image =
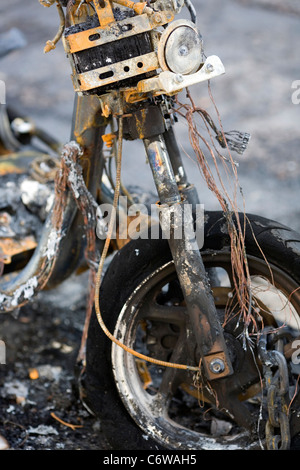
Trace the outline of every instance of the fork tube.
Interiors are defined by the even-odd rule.
[[[191,329],[195,336],[198,349],[197,359],[202,358],[207,377],[211,380],[227,376],[232,373],[231,363],[223,335],[223,331],[218,318],[213,298],[203,262],[199,250],[191,240],[189,228],[193,227],[193,219],[189,204],[183,203],[170,162],[164,139],[161,134],[144,140],[144,144],[160,200],[160,221],[163,233],[168,233],[167,237],[187,307],[189,315]],[[188,213],[188,223],[183,223],[187,220]],[[179,232],[181,236],[176,236]]]
[[[174,174],[177,185],[180,193],[183,197],[187,199],[188,203],[192,204],[194,210],[196,205],[200,203],[197,191],[193,184],[189,183],[187,175],[185,171],[180,151],[175,135],[172,125],[164,132],[163,136],[170,159]]]
[[[181,202],[181,197],[177,185],[163,136],[158,135],[148,139],[144,139],[144,143],[150,166],[153,174],[154,180],[160,199],[160,204],[175,204]]]

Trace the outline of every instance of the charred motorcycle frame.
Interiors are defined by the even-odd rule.
[[[176,95],[185,88],[221,75],[226,71],[218,56],[205,57],[201,35],[196,24],[195,10],[189,0],[157,0],[152,2],[136,3],[129,0],[72,0],[68,1],[40,0],[44,7],[56,3],[61,21],[59,30],[53,41],[48,41],[45,50],[50,51],[61,37],[71,65],[72,79],[76,95],[71,140],[62,150],[60,164],[55,163],[56,177],[54,203],[37,246],[28,244],[23,251],[35,249],[29,261],[19,274],[1,285],[1,312],[9,312],[22,305],[41,289],[54,286],[69,276],[78,266],[84,254],[92,273],[99,262],[95,232],[97,224],[96,208],[99,201],[113,202],[113,193],[105,184],[103,178],[104,163],[103,146],[112,147],[116,142],[120,148],[123,140],[142,139],[157,191],[162,233],[171,226],[168,241],[187,311],[186,327],[189,334],[189,349],[193,358],[184,368],[192,372],[201,370],[218,395],[219,405],[233,415],[237,422],[251,430],[255,425],[250,414],[246,413],[237,395],[239,376],[235,376],[232,364],[232,355],[229,351],[201,254],[190,234],[194,234],[194,215],[199,199],[194,186],[188,181],[173,129],[174,119],[172,108]],[[175,19],[185,3],[191,13],[191,20]],[[287,448],[290,441],[288,427],[282,426],[282,446]],[[264,363],[268,364],[268,358],[262,345],[261,356]],[[269,426],[270,447],[275,446]],[[249,136],[244,135],[242,145],[246,147]],[[174,235],[180,227],[183,236],[179,238]],[[79,357],[84,361],[84,344]],[[286,403],[281,395],[283,415]],[[89,321],[88,317],[83,342],[84,343]],[[190,224],[190,230],[186,230],[186,224]],[[1,251],[8,249],[4,244]]]

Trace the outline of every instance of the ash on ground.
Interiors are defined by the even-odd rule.
[[[42,293],[30,304],[23,307],[13,315],[5,314],[0,318],[1,337],[6,347],[6,364],[0,365],[0,447],[15,450],[101,450],[109,448],[102,433],[99,421],[86,410],[79,399],[76,381],[76,360],[80,344],[85,315],[85,304],[87,288],[87,273],[71,278],[55,290]]]

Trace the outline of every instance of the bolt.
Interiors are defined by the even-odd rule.
[[[188,55],[189,51],[188,47],[186,45],[182,45],[179,49],[179,54],[180,56],[184,56]]]
[[[214,70],[214,66],[212,64],[208,63],[206,66],[206,72],[208,73],[212,73]]]
[[[155,23],[160,24],[162,21],[162,15],[159,13],[155,13],[153,17],[153,19]]]
[[[215,374],[219,374],[223,372],[225,369],[225,365],[223,360],[219,358],[215,358],[213,359],[212,359],[209,365],[210,370]]]
[[[34,129],[34,127],[33,123],[22,118],[16,118],[12,121],[11,126],[12,128],[16,133],[21,134],[28,134],[33,133]]]
[[[174,78],[175,83],[182,83],[184,79],[182,75],[180,74],[176,74]]]

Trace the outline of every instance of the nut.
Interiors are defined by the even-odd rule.
[[[209,364],[209,367],[212,373],[213,372],[215,374],[219,374],[223,372],[225,369],[225,365],[223,360],[219,358],[213,358]]]
[[[178,83],[182,83],[184,80],[183,76],[180,74],[176,74],[174,78],[174,82],[180,84]]]
[[[206,73],[212,73],[214,70],[214,66],[212,64],[208,63],[205,68]]]

